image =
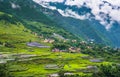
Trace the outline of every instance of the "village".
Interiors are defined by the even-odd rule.
[[[31,40],[27,42],[23,43],[19,43],[21,44],[19,48],[19,46],[16,46],[10,43],[4,42],[0,42],[0,47],[2,48],[7,47],[7,48],[12,50],[12,52],[4,52],[3,53],[1,49],[0,56],[0,65],[10,65],[8,71],[9,69],[9,72],[13,73],[13,74],[19,71],[19,72],[23,73],[24,71],[29,72],[30,70],[36,72],[37,70],[37,74],[41,74],[41,77],[60,77],[60,75],[66,76],[70,76],[79,75],[78,73],[82,74],[82,75],[90,77],[88,75],[94,72],[98,72],[99,70],[98,65],[103,64],[110,64],[112,63],[106,60],[108,59],[101,57],[105,55],[99,52],[104,51],[108,54],[107,51],[119,51],[119,49],[112,49],[108,46],[104,46],[98,45],[95,44],[93,39],[89,39],[88,41],[82,41],[75,39],[66,39],[60,35],[55,33],[53,34],[51,38],[46,38],[42,36],[38,36],[38,34],[34,32],[32,34],[41,40],[39,41],[35,41]],[[42,72],[40,71],[46,71],[46,73]],[[117,64],[119,67],[119,63],[114,63]],[[20,68],[22,67],[23,64],[24,66],[24,68]],[[100,53],[99,55],[98,57],[98,53]],[[37,67],[35,66],[39,66],[39,68]],[[24,72],[23,76],[25,74]],[[36,70],[31,70],[34,69]],[[45,74],[42,74],[43,73]]]
[[[44,67],[40,67],[45,69],[43,70],[62,70],[69,67],[69,69],[73,69],[74,68],[75,70],[74,65],[72,65],[68,63],[66,63],[66,62],[70,62],[69,61],[68,57],[72,61],[73,58],[70,58],[70,54],[71,55],[73,55],[77,57],[75,58],[77,61],[78,56],[82,54],[82,49],[80,47],[74,46],[68,46],[63,44],[59,44],[57,45],[53,43],[56,43],[54,39],[49,39],[51,38],[46,39],[46,37],[42,42],[43,44],[36,42],[31,42],[33,41],[26,43],[26,45],[29,50],[29,48],[31,49],[26,52],[30,53],[30,54],[22,53],[18,52],[10,54],[8,53],[1,53],[0,56],[0,64],[4,64],[18,62],[18,63],[25,62],[30,62],[38,59],[42,60],[43,58],[47,58],[55,60],[53,59],[55,58],[50,58],[48,57],[54,55],[56,59],[59,59],[57,60],[61,62],[56,63],[56,62],[44,64],[43,63]],[[96,64],[105,62],[104,61],[104,59],[98,58],[94,58],[86,55],[84,56],[83,56],[78,57],[82,60],[84,60],[94,64],[94,63]],[[81,72],[88,73],[89,73],[93,72],[98,71],[97,65],[88,65],[90,64],[86,65],[85,64],[84,68],[75,71]],[[37,52],[39,51],[34,51],[34,48],[37,48],[38,50],[45,49],[51,49],[46,53],[50,53],[46,55],[44,55],[46,51],[43,52],[43,54],[31,54],[32,53]],[[88,44],[85,41],[79,42],[79,45],[80,43],[83,47],[85,44],[86,48],[90,49],[94,48],[92,46],[88,45],[86,45]],[[49,74],[46,76],[51,77],[59,77],[59,74],[57,73],[51,73],[53,74]],[[69,75],[75,75],[75,73],[73,72],[66,71],[64,74],[64,76]],[[74,44],[78,43],[77,41],[78,40],[71,40],[71,43]],[[47,45],[45,45],[45,43],[50,44],[54,45],[52,47]],[[66,42],[70,40],[61,40],[65,43],[68,43]],[[65,59],[66,61],[62,63],[62,59],[63,60]],[[78,68],[81,66],[77,65],[77,69]],[[90,44],[94,44],[92,43],[94,42],[90,43]],[[79,59],[78,62],[79,64]],[[44,61],[46,61],[45,59]],[[66,57],[63,57],[64,56]],[[68,61],[67,60],[68,59]]]

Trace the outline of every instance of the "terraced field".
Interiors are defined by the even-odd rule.
[[[11,55],[10,59],[11,58],[13,58],[13,61],[7,61],[7,63],[9,67],[10,73],[12,76],[19,77],[45,77],[51,74],[54,74],[62,70],[63,70],[70,73],[82,75],[81,76],[91,75],[92,70],[93,71],[97,71],[97,69],[92,68],[88,68],[91,67],[96,66],[96,67],[101,64],[109,64],[110,62],[103,61],[101,62],[91,62],[90,60],[95,58],[88,56],[90,55],[86,55],[81,53],[76,53],[60,52],[53,52],[49,49],[51,48],[45,48],[29,47],[24,45],[25,48],[23,49],[13,49],[13,51],[11,52],[1,52],[1,56],[2,54],[5,55]],[[31,50],[33,51],[30,51]]]

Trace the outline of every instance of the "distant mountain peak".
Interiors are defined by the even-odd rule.
[[[120,21],[120,1],[116,0],[115,1],[109,0],[32,0],[38,3],[44,7],[47,8],[54,10],[56,10],[62,15],[66,17],[71,17],[82,20],[87,19],[95,18],[93,19],[97,20],[108,30],[112,27],[115,22],[119,23]],[[83,8],[86,7],[86,9],[82,10],[80,9]],[[83,11],[85,10],[88,12]]]

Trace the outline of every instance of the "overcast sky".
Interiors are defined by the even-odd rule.
[[[96,20],[99,20],[102,25],[104,25],[107,30],[111,28],[113,23],[116,21],[119,23],[120,23],[120,0],[32,0],[38,3],[44,7],[49,8],[53,10],[57,10],[60,14],[67,17],[71,17],[76,18],[82,20],[89,18],[90,18],[90,14],[88,13],[84,15],[82,15],[82,16],[77,13],[77,12],[71,10],[73,9],[69,9],[67,8],[64,10],[57,8],[55,7],[57,6],[51,6],[50,7],[49,2],[58,3],[64,3],[65,5],[72,6],[77,6],[79,9],[81,6],[85,6],[91,9],[91,13],[94,15]],[[109,22],[107,21],[109,18]]]

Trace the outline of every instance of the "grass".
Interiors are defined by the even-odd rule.
[[[40,76],[41,77],[45,77],[50,74],[54,73],[58,73],[56,72],[60,71],[60,69],[52,70],[45,69],[45,65],[50,64],[56,64],[60,65],[63,64],[65,65],[63,70],[73,72],[77,74],[84,75],[85,75],[87,74],[80,71],[78,70],[86,69],[87,66],[94,65],[99,65],[103,63],[105,64],[106,63],[106,64],[110,62],[95,63],[89,61],[89,59],[83,59],[82,56],[89,56],[81,53],[73,53],[75,54],[71,53],[64,52],[60,53],[55,53],[51,52],[49,48],[38,48],[34,47],[32,48],[28,47],[24,49],[14,49],[14,51],[13,52],[9,52],[10,55],[10,53],[14,54],[12,53],[18,53],[16,52],[20,53],[31,54],[36,54],[37,56],[38,57],[34,57],[32,60],[23,62],[10,62],[9,65],[9,70],[15,70],[11,72],[12,75],[16,77],[29,77],[29,76],[33,77],[37,76],[36,77]],[[27,50],[30,49],[29,48],[34,50],[32,52]],[[25,44],[24,46],[26,47]]]
[[[36,57],[32,57],[32,60],[28,61],[19,62],[17,61],[8,63],[9,65],[9,70],[15,70],[9,73],[12,74],[10,75],[17,77],[47,77],[47,75],[54,73],[56,73],[60,71],[60,69],[52,70],[45,69],[45,65],[52,64],[62,65],[63,64],[65,65],[63,69],[63,70],[75,73],[76,74],[80,74],[82,76],[86,75],[90,75],[90,73],[85,73],[80,70],[85,69],[86,69],[87,66],[94,65],[99,65],[103,63],[105,64],[109,64],[111,62],[108,62],[104,61],[106,62],[96,63],[90,62],[89,59],[84,59],[81,57],[86,56],[90,56],[85,54],[80,53],[76,53],[60,52],[62,53],[57,52],[53,52],[49,49],[51,48],[45,48],[29,47],[25,45],[27,44],[23,43],[20,43],[20,44],[16,46],[19,48],[15,48],[11,49],[13,48],[2,47],[3,51],[1,51],[1,53],[3,52],[7,54],[12,54],[16,53],[21,54],[33,54],[37,55]],[[90,58],[92,58],[91,56]]]
[[[91,73],[87,74],[83,72],[78,70],[86,69],[87,66],[94,65],[99,65],[103,63],[108,64],[111,62],[106,62],[96,63],[90,62],[89,59],[84,59],[81,57],[86,56],[90,56],[81,53],[77,53],[59,52],[52,52],[50,48],[45,48],[29,47],[25,44],[31,40],[32,41],[36,41],[36,42],[50,46],[52,46],[52,44],[45,43],[41,42],[45,39],[41,39],[36,36],[37,35],[32,34],[32,31],[28,29],[21,23],[17,21],[13,23],[10,22],[10,21],[2,19],[1,21],[0,19],[0,53],[9,54],[31,54],[38,55],[35,57],[31,57],[31,60],[25,61],[17,61],[9,62],[8,65],[8,69],[13,77],[45,77],[50,74],[59,72],[61,69],[62,68],[58,69],[52,70],[45,69],[45,65],[51,64],[55,64],[60,65],[58,66],[64,65],[63,69],[61,70],[77,73],[75,74],[86,75],[91,75],[89,74]],[[28,23],[36,26],[37,29],[42,30],[43,33],[54,33],[54,30],[57,29],[53,27],[53,29],[46,26],[46,25],[38,23],[39,22],[33,22],[25,21]],[[6,43],[6,42],[10,44],[14,45],[14,47],[7,47],[1,44],[2,43]],[[70,34],[69,33],[65,33],[64,30],[59,29],[61,30],[60,31],[56,31],[57,33],[61,33],[61,31],[66,34]],[[11,15],[7,15],[8,18],[14,20]],[[0,16],[2,16],[5,14],[1,12],[0,11]],[[91,56],[90,58],[92,58]]]
[[[10,74],[13,76],[18,77],[45,77],[50,74],[59,72],[60,70],[61,69],[51,70],[45,69],[45,65],[50,64],[55,64],[60,65],[64,64],[64,66],[63,70],[75,73],[76,74],[80,74],[82,76],[86,75],[90,75],[90,73],[85,73],[80,70],[85,69],[86,69],[87,66],[94,65],[99,65],[103,63],[105,64],[109,64],[111,62],[106,62],[106,61],[99,63],[94,63],[89,61],[89,59],[84,59],[81,57],[86,56],[90,56],[85,54],[80,53],[76,53],[60,52],[53,52],[49,49],[51,48],[45,48],[29,47],[25,45],[27,44],[23,43],[18,43],[20,44],[16,44],[16,47],[18,48],[10,48],[4,47],[0,47],[2,51],[1,52],[1,53],[12,54],[17,54],[15,53],[22,54],[33,54],[37,55],[36,57],[32,57],[32,60],[28,61],[19,62],[17,61],[8,63],[9,67],[9,70],[11,70]],[[91,56],[90,58],[92,58]]]

